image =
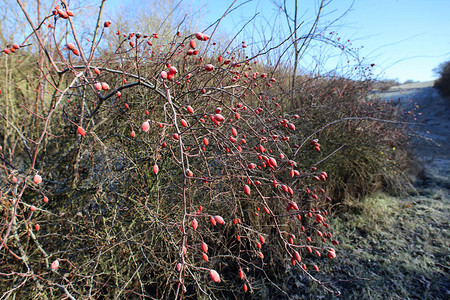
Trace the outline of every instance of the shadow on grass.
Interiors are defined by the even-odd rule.
[[[325,286],[334,286],[342,293],[339,297],[323,290],[317,283],[293,270],[286,284],[290,291],[290,299],[448,299],[450,295],[449,252],[450,241],[448,220],[450,199],[446,189],[420,190],[421,195],[397,198],[379,194],[366,199],[360,203],[360,207],[334,216],[331,225],[335,230],[334,235],[340,239],[340,246],[336,247],[337,258],[332,261],[322,255],[322,259],[315,258],[321,270],[316,276]]]
[[[361,203],[362,209],[359,213],[347,212],[333,219],[332,223],[336,236],[340,237],[341,245],[337,251],[338,258],[330,263],[326,260],[321,268],[328,274],[319,278],[325,282],[329,278],[333,278],[333,283],[342,292],[341,299],[446,299],[450,296],[449,261],[450,256],[448,250],[450,242],[448,230],[449,226],[448,217],[449,198],[446,190],[436,190],[430,191],[423,191],[423,195],[400,198],[393,198],[380,194],[367,199]],[[318,297],[333,298],[329,295],[323,294]]]

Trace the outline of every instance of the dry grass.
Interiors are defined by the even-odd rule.
[[[331,260],[325,257],[315,259],[321,269],[316,278],[329,287],[337,288],[341,293],[340,297],[333,295],[318,287],[319,285],[300,273],[294,268],[289,270],[286,275],[288,279],[282,287],[290,292],[289,297],[279,294],[276,290],[266,291],[266,299],[414,299],[448,299],[450,293],[449,266],[449,254],[448,250],[450,242],[448,217],[450,198],[447,191],[443,189],[423,189],[420,195],[398,198],[379,193],[365,199],[350,211],[334,215],[330,224],[334,229],[334,235],[339,237],[340,245],[336,247],[337,259]]]
[[[399,198],[395,198],[380,194],[365,199],[360,205],[359,210],[347,212],[334,217],[332,223],[336,235],[340,237],[341,244],[337,251],[337,259],[321,267],[324,271],[329,273],[321,278],[324,282],[333,279],[331,283],[341,291],[341,299],[448,299],[450,286],[449,273],[449,254],[448,250],[450,242],[448,217],[450,199],[446,190],[423,190],[421,195]],[[308,284],[306,290],[308,295],[313,295],[305,298],[321,296],[328,298],[332,297],[315,288],[313,284]]]

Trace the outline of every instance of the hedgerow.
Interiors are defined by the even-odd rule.
[[[280,284],[286,272],[309,278],[330,292],[339,293],[331,284],[319,282],[315,276],[323,259],[334,259],[339,254],[338,241],[328,224],[329,209],[333,203],[332,195],[340,197],[337,177],[345,183],[334,155],[344,142],[351,152],[358,140],[352,133],[359,128],[370,133],[363,143],[369,143],[378,133],[393,130],[380,125],[373,131],[366,118],[347,108],[349,103],[357,103],[371,121],[378,116],[364,110],[378,108],[360,102],[366,90],[357,83],[341,80],[314,80],[302,85],[306,89],[318,89],[324,94],[299,91],[301,103],[297,112],[285,111],[284,80],[276,75],[278,71],[257,63],[257,57],[247,57],[239,52],[221,50],[213,37],[201,32],[184,35],[175,30],[167,43],[160,43],[158,33],[125,32],[108,21],[98,21],[91,51],[78,39],[80,35],[72,21],[75,17],[64,3],[45,18],[51,25],[47,35],[33,27],[32,35],[39,48],[39,56],[26,50],[27,39],[4,50],[2,58],[8,65],[16,57],[25,57],[35,63],[33,86],[17,102],[10,101],[15,113],[3,109],[1,124],[6,129],[0,156],[2,160],[1,191],[1,237],[0,254],[3,260],[0,283],[5,296],[13,295],[17,297],[118,298],[242,297],[247,292],[258,298],[268,291],[261,282],[270,282],[270,289],[287,298],[290,292]],[[60,42],[54,36],[60,25],[70,28],[66,43]],[[108,31],[113,31],[118,40],[116,49],[101,41]],[[318,125],[341,132],[346,141],[326,130],[319,130]],[[344,99],[336,111],[330,101]],[[11,99],[12,89],[1,97]],[[8,82],[18,87],[20,78]],[[328,188],[329,177],[336,183]],[[345,162],[351,164],[351,156]]]

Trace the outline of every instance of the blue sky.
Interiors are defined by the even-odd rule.
[[[328,30],[336,32],[343,42],[350,39],[353,47],[358,48],[359,57],[363,57],[366,64],[375,63],[373,70],[374,77],[380,79],[396,79],[402,82],[407,80],[422,81],[432,80],[438,77],[433,70],[441,63],[450,59],[450,0],[326,0],[331,3],[324,8],[321,25],[334,20],[350,9],[344,16],[335,22]],[[236,0],[234,7],[242,5],[221,21],[219,31],[233,37],[242,28],[243,24],[257,14],[252,25],[247,27],[241,34],[258,39],[262,33],[271,34],[271,28],[277,26],[276,32],[282,30],[287,30],[284,19],[278,14],[274,2],[282,2],[285,0]],[[199,25],[199,29],[205,28],[222,16],[233,0],[184,0],[181,5],[194,9],[193,15],[198,9],[202,17]],[[321,63],[323,68],[336,69],[341,62],[332,59],[336,53],[326,49],[323,45],[310,49],[308,55],[301,62],[301,67],[311,68],[314,63]],[[300,20],[305,21],[304,29],[311,23],[317,10],[318,0],[298,0],[300,7]],[[107,6],[118,7],[118,3],[126,5],[129,0],[107,0]],[[291,13],[295,0],[286,0]],[[178,0],[171,1],[167,2],[179,3]],[[144,3],[151,5],[152,1]]]
[[[450,59],[450,0],[358,0],[354,1],[344,0],[334,0],[324,10],[323,24],[338,17],[351,7],[350,11],[331,28],[336,31],[343,40],[350,39],[354,47],[362,47],[359,51],[361,57],[365,57],[366,62],[372,62],[376,64],[374,71],[375,77],[397,79],[401,82],[408,80],[423,81],[432,80],[438,76],[432,70],[442,62]],[[259,23],[263,26],[267,26],[267,22],[275,21],[276,9],[272,2],[281,2],[276,0],[255,0],[234,11],[232,16],[225,18],[221,25],[221,29],[230,33],[241,28],[242,19],[247,20],[257,12],[260,14],[255,24]],[[207,23],[217,20],[233,1],[229,0],[215,1],[205,1],[197,1],[203,5],[206,13],[203,22]],[[303,19],[310,22],[317,6],[317,0],[298,0],[302,8],[300,15],[306,14]],[[294,0],[287,0],[288,6],[293,8]],[[236,6],[246,1],[239,0],[235,2]]]

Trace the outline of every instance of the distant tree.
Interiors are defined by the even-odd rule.
[[[383,92],[389,90],[390,87],[396,86],[400,84],[397,79],[383,79],[385,80],[381,80],[375,81],[373,86],[374,88],[375,89]]]
[[[448,62],[441,63],[434,71],[438,73],[440,76],[440,78],[434,82],[434,87],[438,89],[441,94],[446,97],[450,97],[450,61],[446,61]]]
[[[413,79],[409,79],[405,81],[404,84],[414,83],[417,81],[411,80]]]

